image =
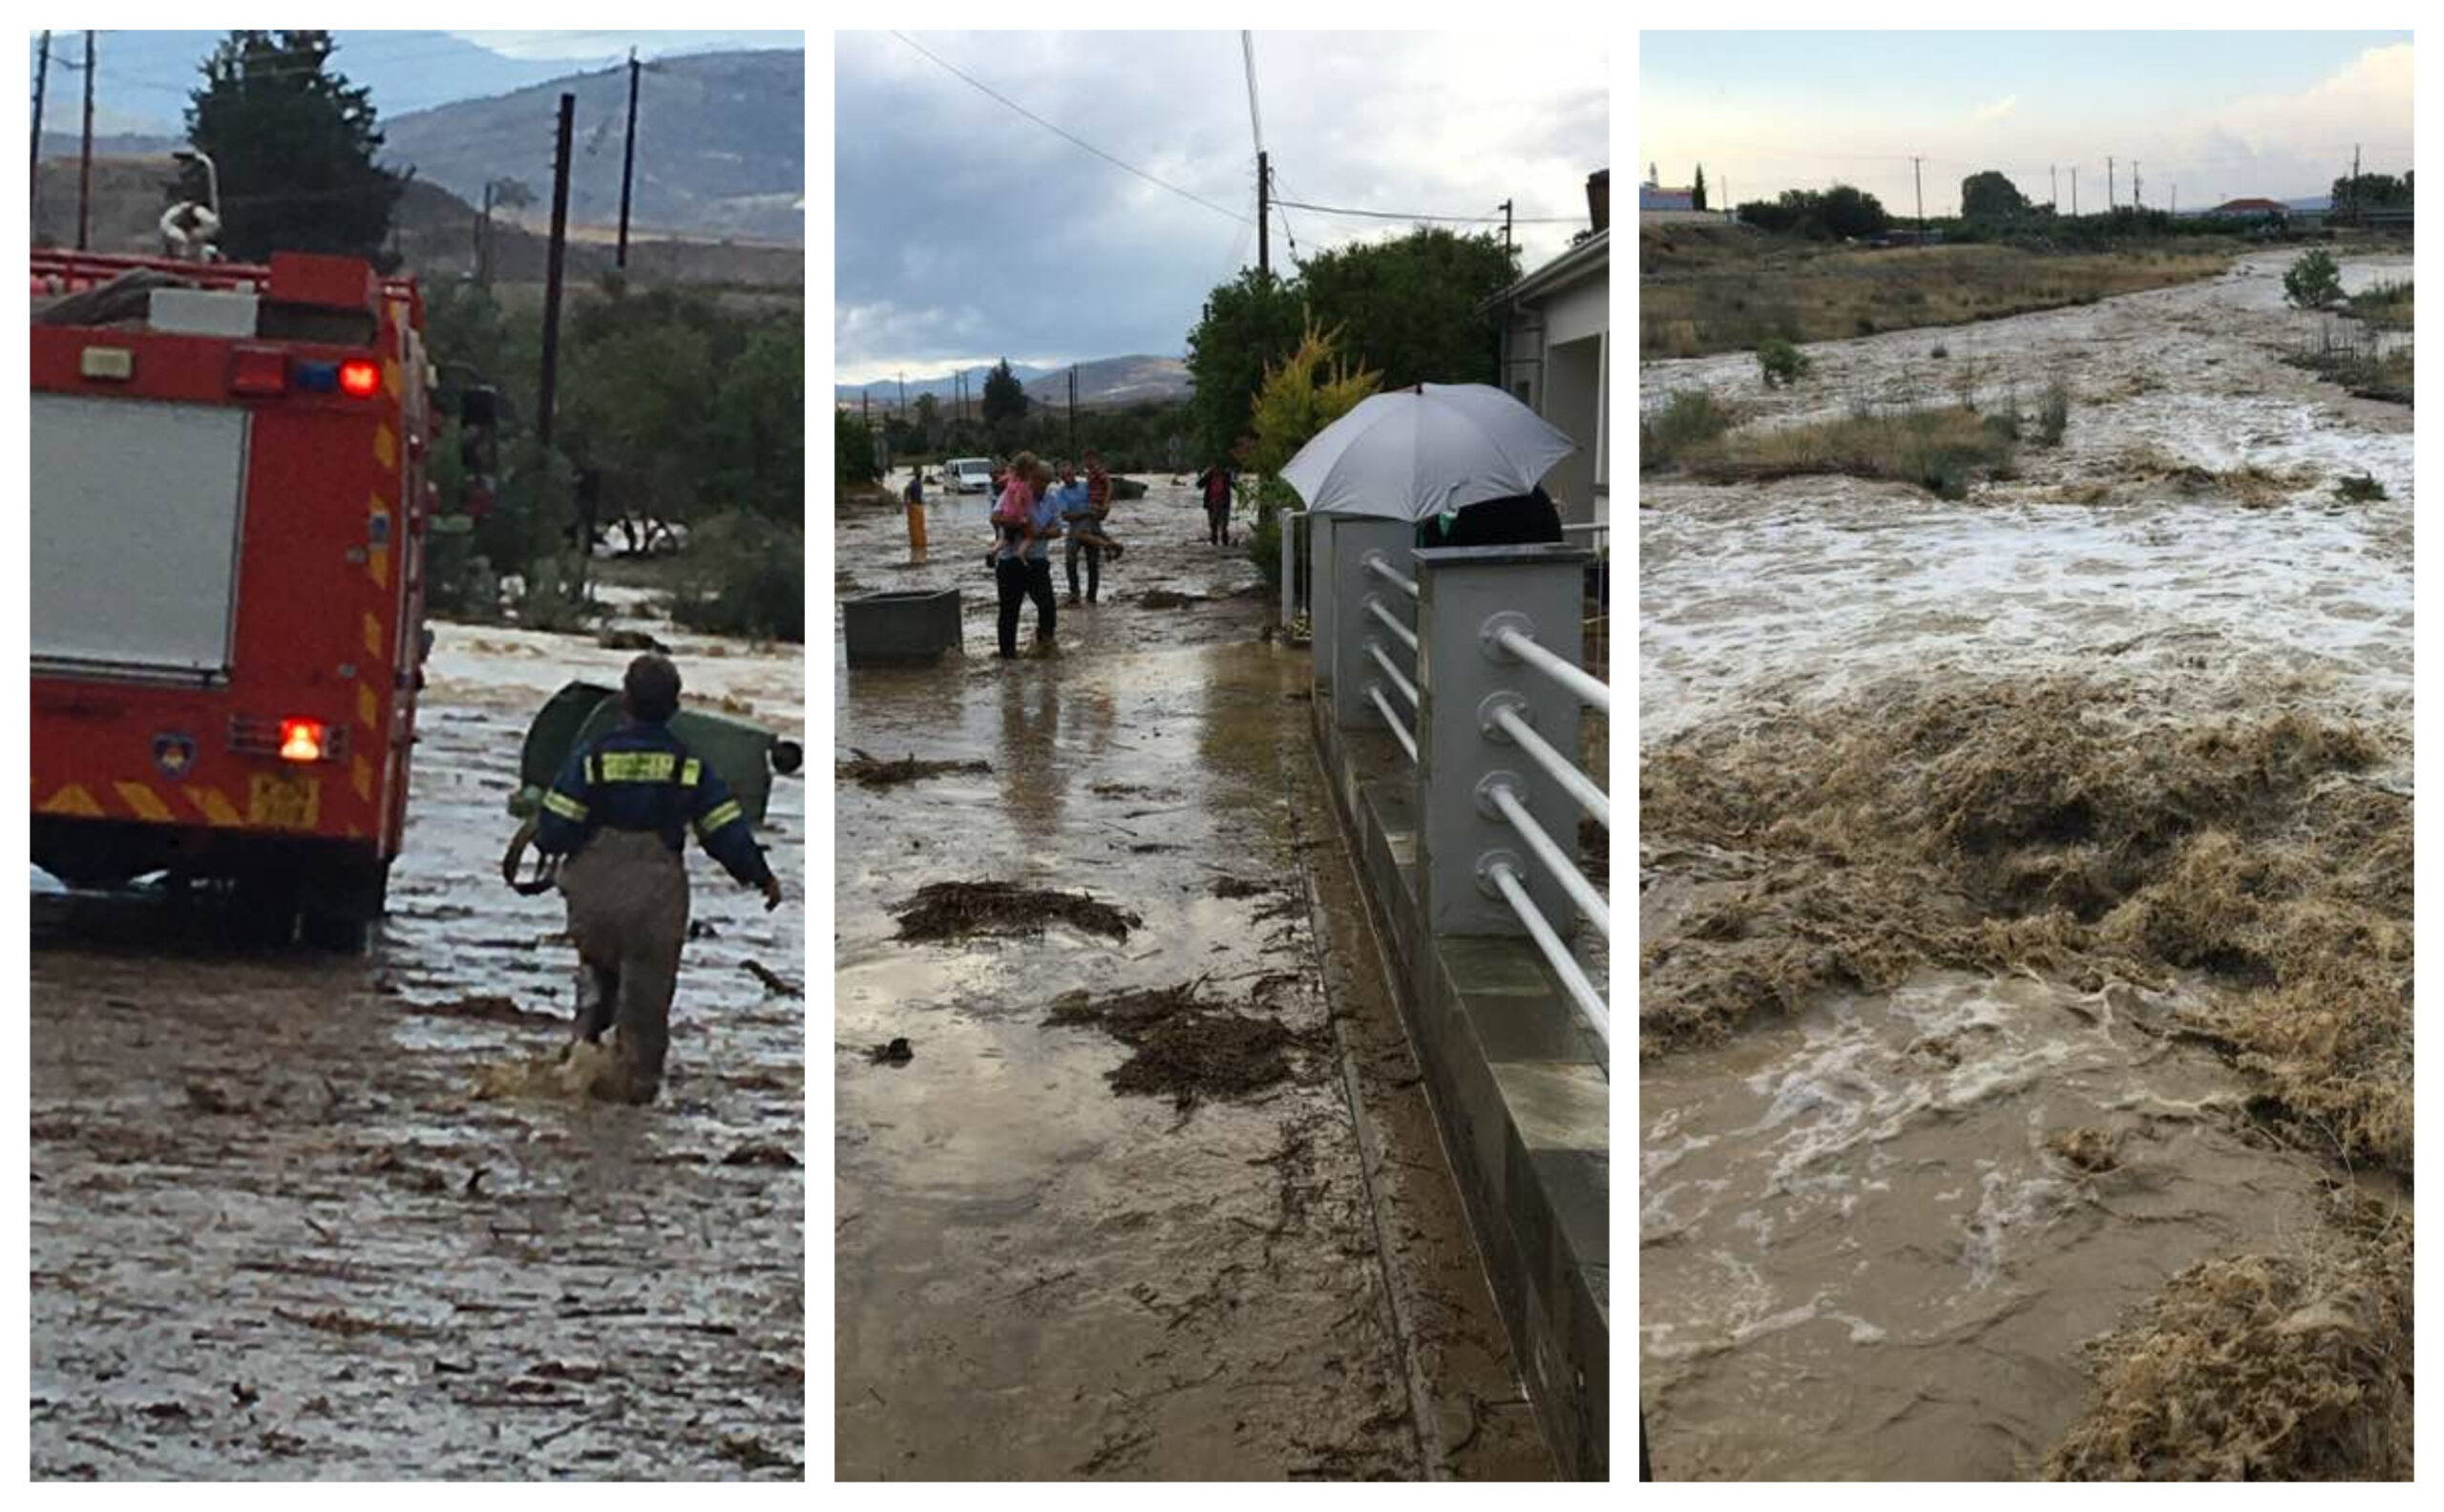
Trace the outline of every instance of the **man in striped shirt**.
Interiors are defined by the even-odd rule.
[[[719,774],[692,754],[667,725],[679,705],[681,677],[669,660],[649,653],[632,662],[622,682],[622,724],[572,754],[544,797],[535,840],[543,854],[568,856],[559,875],[572,934],[583,964],[578,1029],[588,1041],[616,1027],[628,1101],[649,1102],[658,1091],[666,1055],[669,1012],[687,928],[689,900],[684,852],[687,830],[739,883],[761,889],[768,912],[781,901],[781,890],[739,805]]]

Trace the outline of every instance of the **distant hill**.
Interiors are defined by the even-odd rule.
[[[1193,388],[1182,358],[1130,354],[1078,363],[1080,406],[1109,407],[1147,401],[1169,402],[1188,398]],[[1068,400],[1067,368],[1048,368],[1012,365],[1030,401],[1060,406]],[[872,385],[835,384],[835,402],[853,402],[870,390],[877,400],[888,396],[895,404],[900,391],[896,381],[879,381]],[[905,391],[910,404],[928,392],[947,401],[955,392],[954,376],[909,379]],[[980,395],[988,366],[964,370],[971,395]]]
[[[638,284],[706,284],[785,291],[794,298],[804,283],[804,249],[794,246],[738,243],[645,234],[632,235],[629,273]],[[155,254],[159,252],[158,223],[179,166],[165,155],[95,158],[90,243],[96,251]],[[473,274],[478,211],[441,186],[418,179],[410,182],[396,209],[394,243],[404,267],[430,282]],[[36,245],[74,244],[78,166],[74,157],[43,161],[32,230]],[[503,285],[539,284],[544,278],[548,238],[539,232],[497,220],[494,231],[494,278]],[[614,266],[615,242],[603,232],[573,233],[564,271],[572,288],[591,284]]]
[[[666,59],[649,65],[642,75],[632,226],[691,235],[803,244],[805,53],[801,51],[708,52]],[[383,159],[475,204],[488,179],[516,178],[532,191],[537,202],[519,214],[530,226],[547,224],[557,98],[563,91],[576,96],[571,217],[574,223],[613,226],[618,219],[628,78],[625,66],[557,78],[496,96],[453,103],[384,119]]]

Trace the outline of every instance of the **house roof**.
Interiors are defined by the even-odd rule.
[[[1570,248],[1480,304],[1480,310],[1495,308],[1506,302],[1517,302],[1591,276],[1602,276],[1609,267],[1609,227]]]

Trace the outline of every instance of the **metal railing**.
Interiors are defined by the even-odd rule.
[[[1409,522],[1353,515],[1309,515],[1310,614],[1318,701],[1341,730],[1386,728],[1416,780],[1419,902],[1429,935],[1526,935],[1609,1051],[1609,1006],[1568,943],[1582,925],[1610,941],[1610,903],[1576,865],[1572,844],[1582,813],[1609,830],[1610,797],[1577,757],[1587,711],[1609,719],[1610,686],[1581,666],[1586,570],[1593,554],[1577,545],[1418,549]],[[1284,604],[1291,603],[1295,558],[1284,552]]]

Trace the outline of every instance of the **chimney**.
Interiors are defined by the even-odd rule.
[[[1609,168],[1590,174],[1586,183],[1586,192],[1590,211],[1591,229],[1596,232],[1604,232],[1609,224]]]

